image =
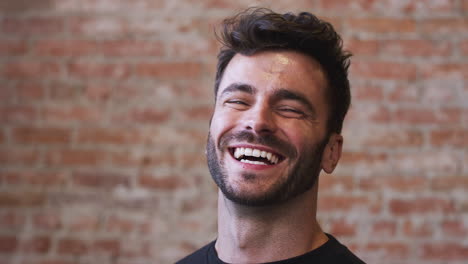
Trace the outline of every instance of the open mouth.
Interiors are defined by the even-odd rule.
[[[285,159],[281,155],[266,151],[258,149],[252,148],[237,147],[231,148],[229,150],[232,156],[237,160],[241,162],[246,163],[258,165],[275,165]]]

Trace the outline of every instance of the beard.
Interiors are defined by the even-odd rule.
[[[289,200],[305,192],[313,187],[316,183],[321,170],[321,162],[324,149],[327,143],[327,136],[317,144],[308,145],[302,153],[297,153],[296,149],[288,142],[282,140],[272,135],[266,135],[260,136],[247,131],[242,131],[237,133],[224,135],[220,140],[218,147],[221,156],[229,155],[227,147],[229,143],[234,140],[267,146],[279,150],[281,154],[286,154],[289,159],[293,160],[297,157],[296,162],[293,167],[289,170],[287,177],[282,177],[265,192],[251,195],[238,191],[228,183],[228,173],[224,166],[223,160],[218,157],[214,140],[209,132],[208,139],[206,148],[208,167],[213,179],[226,198],[238,204],[242,205],[255,207],[275,205]],[[241,175],[244,180],[253,182],[256,178],[255,173],[246,173]]]

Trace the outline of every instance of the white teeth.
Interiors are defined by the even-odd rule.
[[[256,157],[260,157],[261,151],[257,149],[254,149],[252,152],[252,156]]]
[[[244,159],[242,159],[241,162],[246,163],[254,164],[259,165],[267,165],[266,163],[259,161],[252,161]]]
[[[234,152],[234,156],[237,160],[238,159],[243,156],[263,157],[270,161],[273,164],[277,164],[279,160],[279,159],[275,154],[257,149],[248,148],[244,148],[240,147],[241,148],[236,148]],[[259,161],[252,161],[244,159],[240,161],[243,162],[254,164],[258,164],[267,165],[263,162]]]
[[[250,148],[245,148],[244,155],[248,156],[252,156],[252,154],[253,150]]]

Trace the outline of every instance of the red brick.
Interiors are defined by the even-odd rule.
[[[22,123],[26,122],[29,123],[33,120],[37,119],[38,115],[38,113],[37,109],[31,106],[15,105],[11,105],[13,106],[0,106],[0,122],[15,123]]]
[[[342,219],[334,221],[333,222],[332,220],[330,232],[337,236],[354,236],[356,233],[357,228],[357,224],[355,223],[351,223]]]
[[[46,91],[45,85],[35,82],[29,82],[25,83],[20,83],[16,85],[15,89],[17,98],[21,100],[22,101],[28,100],[37,102],[45,97],[45,89]]]
[[[70,19],[69,23],[70,29],[73,35],[77,36],[78,35],[101,36],[123,36],[129,32],[128,27],[128,20],[114,16],[90,16],[88,17],[75,17]]]
[[[50,99],[54,101],[72,100],[76,100],[83,94],[84,86],[81,84],[68,83],[60,82],[52,82],[48,88],[48,91]]]
[[[133,239],[129,238],[131,239],[127,239],[127,243],[122,243],[121,245],[121,249],[120,256],[127,258],[137,258],[148,257],[152,256],[152,252],[151,247],[152,247],[151,242],[142,240],[140,239]]]
[[[26,54],[28,50],[27,43],[26,41],[22,40],[7,40],[4,39],[0,40],[0,55],[3,56],[9,56],[22,55]]]
[[[97,83],[91,82],[93,83],[88,83],[85,87],[85,96],[91,100],[100,101],[105,101],[109,99],[111,95],[114,88],[110,85],[103,83]]]
[[[69,75],[73,78],[85,78],[108,79],[127,79],[130,75],[131,70],[129,65],[122,63],[114,63],[88,62],[75,62],[68,64],[67,69]]]
[[[372,252],[377,255],[378,254],[387,258],[398,259],[404,258],[408,256],[410,252],[410,246],[402,242],[378,242],[376,243],[370,243],[366,246],[366,250],[368,250]]]
[[[61,229],[63,225],[62,221],[62,217],[58,211],[54,211],[48,210],[50,211],[44,211],[34,214],[32,218],[32,222],[35,229],[40,230],[57,230]]]
[[[145,137],[142,131],[134,128],[128,127],[103,127],[101,128],[82,128],[78,130],[77,134],[77,138],[78,142],[82,143],[103,144],[113,144],[117,145],[128,144],[137,144],[145,142]]]
[[[164,54],[164,49],[163,45],[159,42],[148,40],[143,41],[137,40],[115,40],[113,41],[104,41],[102,44],[103,48],[101,52],[106,56],[115,57],[115,56],[134,57],[143,56],[145,57],[160,56]]]
[[[343,211],[356,210],[359,208],[370,208],[370,202],[369,197],[361,196],[356,196],[346,195],[348,196],[340,195],[330,195],[323,195],[319,198],[318,207],[319,207],[318,211],[322,211],[326,212],[333,211]]]
[[[378,191],[388,189],[399,191],[412,191],[425,190],[430,185],[429,180],[424,177],[420,176],[410,176],[406,177],[402,176],[381,176],[377,177],[371,176],[373,177],[363,178],[359,183],[359,187],[364,190],[369,191]]]
[[[423,143],[423,133],[420,131],[404,129],[400,128],[396,129],[390,129],[387,128],[383,129],[368,129],[368,134],[360,135],[352,139],[357,140],[360,146],[373,147],[388,147],[392,148],[397,147],[410,147],[421,146]]]
[[[89,250],[89,246],[87,242],[82,240],[70,238],[59,239],[57,250],[59,254],[70,255],[81,255],[86,254]]]
[[[106,153],[102,151],[98,150],[88,150],[66,149],[59,150],[53,150],[49,151],[46,155],[46,164],[51,165],[71,166],[84,165],[95,166],[103,163],[106,159]]]
[[[372,1],[366,0],[349,1],[345,0],[320,0],[319,3],[319,7],[320,7],[326,10],[334,10],[338,11],[347,10],[352,11],[350,10],[361,11],[371,11],[375,9],[376,7],[376,1],[370,0]]]
[[[388,12],[389,10],[393,11],[397,13],[424,13],[426,12],[431,14],[435,14],[439,12],[443,13],[455,10],[456,6],[456,1],[452,0],[432,1],[421,0],[403,1],[396,1],[388,0],[383,2],[382,8]]]
[[[29,61],[25,61],[7,62],[3,68],[0,74],[4,77],[11,79],[16,79],[20,80],[29,79],[58,78],[59,78],[61,73],[61,67],[57,62],[35,61],[31,60]]]
[[[354,85],[353,90],[353,99],[355,98],[356,100],[363,101],[375,101],[380,102],[384,99],[384,95],[383,88],[378,86],[372,85]]]
[[[414,153],[400,153],[393,155],[392,164],[393,171],[398,171],[407,174],[412,174],[423,173],[429,171],[434,173],[438,173],[449,174],[456,172],[460,162],[461,158],[457,154],[453,152],[441,151],[419,151]]]
[[[376,163],[387,162],[388,158],[388,155],[384,153],[377,153],[373,154],[365,152],[352,152],[344,151],[342,156],[340,160],[340,163],[345,163],[354,164],[362,162],[365,163]]]
[[[47,198],[44,193],[36,192],[26,192],[24,191],[20,193],[8,192],[4,192],[0,193],[0,207],[23,208],[27,208],[43,206],[46,202]]]
[[[213,108],[210,104],[210,106],[198,106],[192,107],[183,112],[184,119],[188,122],[193,121],[197,122],[204,121],[206,122],[209,121],[213,113]]]
[[[10,148],[0,148],[0,164],[8,166],[9,165],[21,165],[32,166],[38,162],[39,158],[39,154],[37,150],[32,150],[16,148],[12,148],[8,147]]]
[[[461,50],[462,55],[467,56],[468,56],[468,40],[463,40],[465,41],[461,41],[459,45],[459,49]],[[467,5],[468,7],[468,2]]]
[[[26,222],[26,216],[22,213],[18,212],[14,210],[5,210],[7,211],[2,211],[2,213],[0,213],[0,226],[1,226],[6,229],[13,230],[21,228],[24,228],[24,226]]]
[[[37,262],[22,262],[22,264],[76,264],[80,263],[76,261],[63,260],[58,257],[56,258],[48,258],[41,260],[37,260]]]
[[[354,189],[355,188],[354,179],[352,176],[338,175],[331,174],[329,175],[325,175],[319,178],[319,187],[320,193],[323,193],[328,191],[332,192],[334,190],[343,190],[350,191]]]
[[[122,152],[114,152],[110,154],[110,158],[113,164],[119,166],[126,166],[130,167],[134,166],[149,167],[173,167],[177,165],[177,159],[174,152],[167,152],[161,153],[144,153]]]
[[[136,229],[136,224],[134,220],[124,218],[115,216],[111,216],[107,221],[105,229],[110,232],[127,233],[129,233]]]
[[[459,33],[464,33],[468,24],[467,20],[463,18],[459,18],[447,17],[448,18],[441,17],[443,18],[426,19],[420,22],[420,32],[424,34],[429,34],[432,36],[443,35],[448,34],[446,35],[451,35]]]
[[[462,175],[458,176],[454,176],[444,175],[442,176],[433,177],[431,186],[433,190],[438,191],[452,191],[456,189],[460,189],[464,190],[464,189],[468,188],[468,177]]]
[[[444,214],[451,213],[455,211],[455,209],[452,202],[449,200],[437,198],[415,198],[413,199],[405,199],[407,200],[399,199],[395,199],[391,200],[389,205],[392,213],[396,215],[417,214],[437,214],[435,213]]]
[[[17,127],[12,130],[13,141],[22,144],[57,144],[62,143],[62,144],[70,142],[71,138],[71,130],[67,129],[48,127]]]
[[[93,252],[114,256],[118,255],[120,252],[120,241],[115,239],[103,239],[95,241],[94,242],[90,249]]]
[[[111,119],[115,122],[121,122],[135,124],[135,123],[148,124],[160,124],[164,123],[170,119],[170,111],[166,109],[155,109],[151,107],[146,108],[136,108],[128,110],[127,112],[121,113],[116,112]]]
[[[445,235],[446,234],[455,237],[460,237],[462,238],[468,236],[468,226],[464,221],[460,220],[445,220],[442,224],[442,229]]]
[[[363,39],[353,38],[346,41],[345,39],[344,44],[345,49],[351,51],[351,53],[355,56],[376,56],[379,50],[379,41],[374,39]]]
[[[12,253],[16,251],[18,246],[18,241],[16,237],[14,236],[9,236],[4,235],[0,236],[0,253]]]
[[[42,117],[44,121],[48,121],[64,123],[85,122],[98,122],[102,120],[103,114],[103,108],[96,106],[80,106],[82,105],[53,106],[51,105],[43,107],[42,112]]]
[[[398,63],[394,62],[374,61],[372,62],[368,61],[354,61],[350,69],[350,74],[365,79],[379,79],[402,80],[415,80],[417,75],[417,68],[415,65],[408,63]]]
[[[382,18],[350,18],[343,23],[350,29],[357,31],[361,31],[381,34],[396,33],[402,34],[415,32],[416,28],[416,24],[414,20],[410,19],[404,19]]]
[[[432,64],[428,63],[423,65],[420,69],[421,73],[421,78],[428,80],[432,79],[449,80],[461,80],[468,79],[468,64],[448,63],[444,63]]]
[[[0,144],[4,144],[7,140],[5,132],[2,130],[0,130]]]
[[[457,129],[444,129],[434,130],[430,132],[430,141],[433,146],[450,146],[456,148],[461,148],[468,147],[468,129],[459,128]]]
[[[138,76],[155,78],[167,80],[168,79],[176,79],[180,78],[185,79],[195,79],[200,77],[202,72],[202,66],[200,63],[190,62],[179,63],[177,62],[168,62],[164,63],[163,62],[159,63],[142,63],[137,65],[136,69],[136,73]]]
[[[391,114],[391,118],[393,122],[398,123],[403,123],[416,125],[417,124],[451,124],[460,122],[461,116],[462,114],[461,109],[453,108],[434,109],[433,107],[415,108],[417,107],[400,107]]]
[[[5,183],[9,184],[30,185],[40,185],[48,187],[49,186],[59,186],[64,185],[66,180],[66,176],[64,173],[56,172],[43,172],[32,170],[28,170],[24,171],[0,172],[0,178],[3,178]]]
[[[210,58],[214,58],[216,56],[216,52],[220,49],[221,45],[213,38],[208,38],[203,35],[197,35],[196,39],[192,36],[188,36],[184,38],[177,38],[170,42],[170,45],[165,45],[164,48],[165,53],[172,58],[179,58],[190,59],[201,56]],[[191,25],[187,25],[187,31],[193,32],[195,26]],[[210,67],[211,69],[215,69],[215,67]],[[179,29],[182,31],[183,29]]]
[[[468,247],[458,243],[443,242],[445,243],[433,243],[425,244],[423,248],[423,258],[433,260],[466,260],[468,257]]]
[[[386,56],[390,56],[392,57],[399,56],[407,58],[410,57],[423,57],[425,58],[435,56],[450,56],[452,49],[450,42],[446,42],[438,41],[440,42],[417,39],[408,39],[404,40],[390,40],[382,41],[380,53]]]
[[[156,130],[152,131],[153,135],[151,138],[151,144],[170,146],[178,145],[185,146],[194,146],[192,145],[199,146],[199,142],[206,142],[207,133],[206,129],[198,129],[190,130],[180,129],[166,128],[160,127]]]
[[[0,102],[7,103],[12,103],[16,96],[16,91],[14,88],[14,84],[8,84],[4,82],[1,84],[0,91]]]
[[[65,19],[58,17],[30,17],[22,19],[10,17],[11,18],[3,18],[1,21],[1,32],[11,35],[19,35],[30,36],[35,35],[40,36],[63,33],[65,25]]]
[[[172,175],[160,177],[155,176],[151,175],[144,174],[139,176],[138,181],[139,185],[144,188],[154,189],[159,190],[171,191],[182,188],[186,186],[186,182],[183,178]]]
[[[395,236],[397,229],[397,225],[396,221],[384,220],[380,220],[375,222],[372,224],[372,234],[382,236],[391,237]]]
[[[400,85],[396,86],[393,90],[389,92],[388,97],[389,102],[394,102],[398,103],[403,102],[420,102],[421,100],[421,89],[418,87],[410,84],[406,84],[404,85]]]
[[[187,170],[199,168],[205,168],[206,164],[206,156],[202,150],[204,143],[200,142],[200,150],[195,152],[187,151],[183,152],[183,154],[179,155],[177,158],[182,169]]]
[[[69,218],[67,223],[66,225],[68,230],[72,232],[94,232],[98,230],[100,226],[101,218],[100,220],[100,215],[97,213],[91,213],[85,212],[87,213],[81,213]]]
[[[120,186],[129,186],[130,182],[130,177],[127,175],[119,174],[108,172],[102,172],[97,171],[93,172],[73,172],[72,177],[73,184],[79,186],[83,186],[97,188],[114,188]]]
[[[22,252],[29,253],[34,253],[47,254],[49,251],[51,247],[51,241],[50,237],[40,236],[30,238],[26,239],[22,239],[20,242],[19,250]]]
[[[100,55],[100,47],[99,43],[95,40],[76,40],[64,39],[66,40],[58,39],[47,39],[45,40],[40,40],[35,43],[33,47],[33,53],[42,56],[53,56],[60,57],[81,56]]]

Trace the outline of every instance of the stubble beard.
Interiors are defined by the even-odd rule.
[[[226,135],[221,139],[218,147],[221,156],[225,157],[228,155],[226,145],[232,140],[244,140],[250,143],[257,143],[279,149],[288,154],[288,158],[298,157],[297,161],[291,169],[286,177],[282,177],[272,186],[266,192],[251,195],[237,191],[228,181],[228,174],[221,159],[217,156],[217,149],[213,138],[209,132],[208,139],[206,148],[208,167],[213,179],[226,198],[237,204],[254,207],[269,206],[282,203],[291,199],[305,192],[313,187],[317,182],[318,177],[321,170],[321,163],[323,152],[327,142],[327,138],[323,139],[317,144],[304,148],[307,149],[301,153],[297,153],[294,147],[290,144],[271,135],[264,137],[257,136],[247,131],[242,131],[238,133]],[[246,181],[254,181],[256,177],[255,173],[243,173],[242,178]]]

